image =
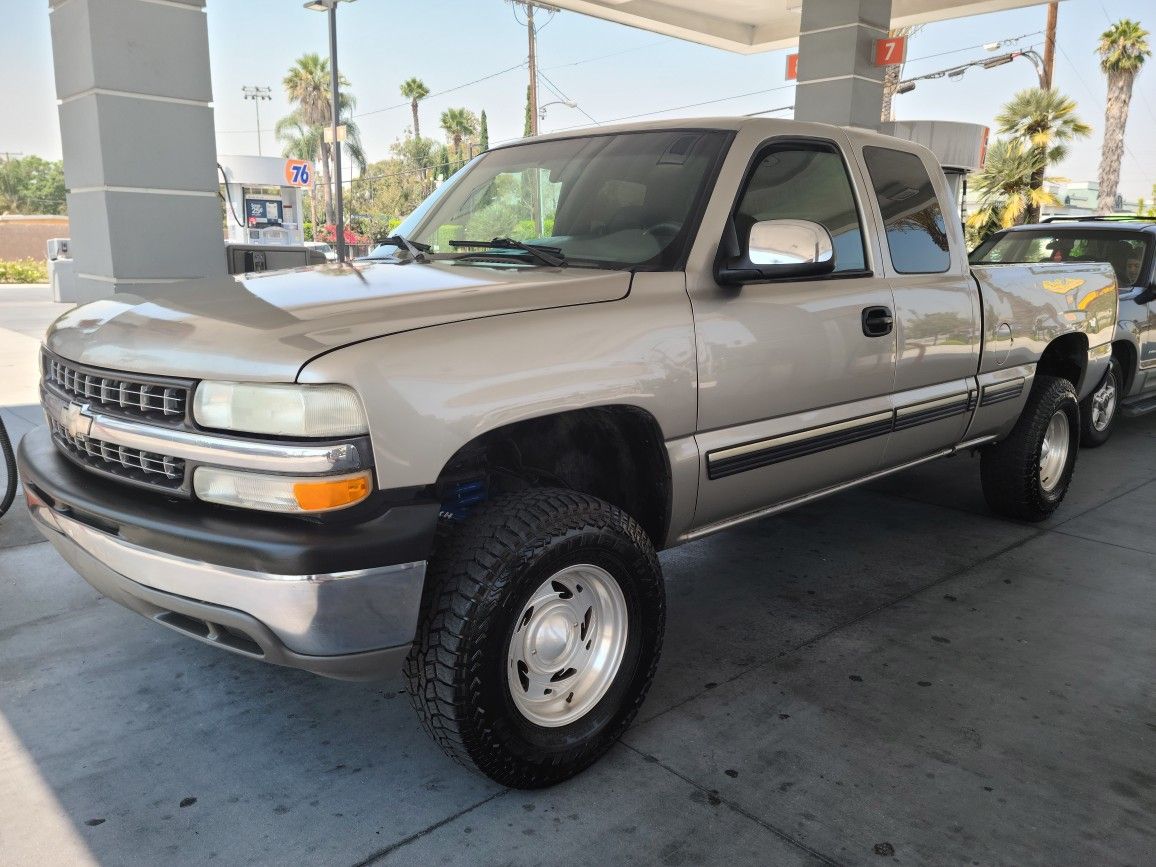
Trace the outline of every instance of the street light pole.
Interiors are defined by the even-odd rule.
[[[243,95],[244,99],[254,101],[256,112],[258,156],[262,155],[261,127],[259,107],[260,101],[271,101],[271,88],[267,86],[242,86]]]
[[[331,132],[333,140],[334,158],[335,245],[339,263],[347,260],[347,250],[345,241],[341,157],[341,145],[338,133],[340,104],[336,24],[336,7],[339,2],[353,2],[353,0],[311,0],[304,4],[304,8],[315,11],[324,11],[328,13],[329,46],[330,52],[329,60],[331,75]]]
[[[335,170],[334,174],[335,194],[335,212],[336,220],[335,231],[336,249],[339,263],[345,262],[347,258],[344,225],[341,155],[341,144],[338,134],[338,126],[340,109],[339,98],[339,80],[336,29],[336,2],[330,4],[328,9],[331,77],[331,112]]]

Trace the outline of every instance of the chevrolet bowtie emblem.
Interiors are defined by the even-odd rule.
[[[86,438],[89,434],[92,424],[92,418],[86,412],[88,407],[70,402],[64,409],[63,416],[61,422],[72,437]]]
[[[85,405],[64,401],[45,393],[43,403],[50,417],[63,427],[71,437],[86,438],[90,433],[93,420],[88,411],[89,407]]]

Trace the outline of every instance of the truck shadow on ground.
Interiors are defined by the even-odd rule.
[[[542,834],[552,835],[550,847],[580,842],[611,859],[633,850],[638,860],[680,840],[674,857],[714,856],[729,838],[750,843],[760,835],[800,856],[783,838],[823,834],[794,827],[796,813],[822,814],[822,803],[794,804],[783,815],[764,792],[739,808],[740,796],[717,795],[728,761],[666,775],[679,736],[713,756],[717,727],[687,722],[709,693],[756,691],[762,720],[746,730],[756,745],[749,755],[845,749],[839,742],[815,746],[800,729],[769,725],[800,694],[751,673],[783,671],[840,629],[859,629],[861,641],[891,641],[871,634],[871,617],[922,592],[932,592],[1039,539],[1048,529],[999,521],[984,512],[974,460],[959,456],[662,554],[670,611],[660,672],[635,729],[599,766],[572,782],[544,793],[508,793],[448,761],[420,730],[399,679],[380,685],[345,684],[255,663],[188,640],[98,597],[44,544],[27,544],[27,517],[14,513],[0,528],[0,711],[11,734],[0,740],[0,752],[16,770],[0,787],[0,838],[35,840],[34,851],[62,853],[53,834],[69,832],[101,863],[232,862],[354,863],[395,853],[464,860],[544,860]],[[1081,455],[1075,485],[1055,528],[1156,478],[1156,422],[1126,423],[1111,446]],[[1151,790],[1123,779],[1137,794],[1131,810],[1150,819]],[[872,857],[869,847],[825,850],[842,862]],[[47,804],[27,798],[31,780],[52,794]],[[942,798],[932,780],[910,797]],[[882,735],[904,743],[911,733],[900,726]],[[877,826],[880,818],[863,815],[839,821]],[[611,828],[634,827],[625,837],[601,833]],[[732,808],[725,823],[716,817],[719,804]],[[881,765],[883,778],[901,772]]]

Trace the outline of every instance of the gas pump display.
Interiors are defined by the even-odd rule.
[[[245,205],[248,226],[253,227],[261,227],[271,225],[282,225],[282,201],[273,199],[259,199],[247,198]]]

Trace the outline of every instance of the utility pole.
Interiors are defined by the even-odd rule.
[[[539,130],[536,37],[536,30],[534,20],[534,3],[529,0],[525,3],[527,13],[527,22],[529,53],[529,108],[531,136],[537,137]]]
[[[258,155],[262,155],[261,127],[259,107],[261,101],[271,101],[271,88],[267,86],[263,87],[259,86],[243,86],[242,89],[244,95],[244,99],[254,101],[256,112]]]
[[[1058,0],[1053,0],[1048,5],[1048,10],[1044,51],[1042,82],[1042,88],[1050,90],[1052,86],[1058,9]]]

